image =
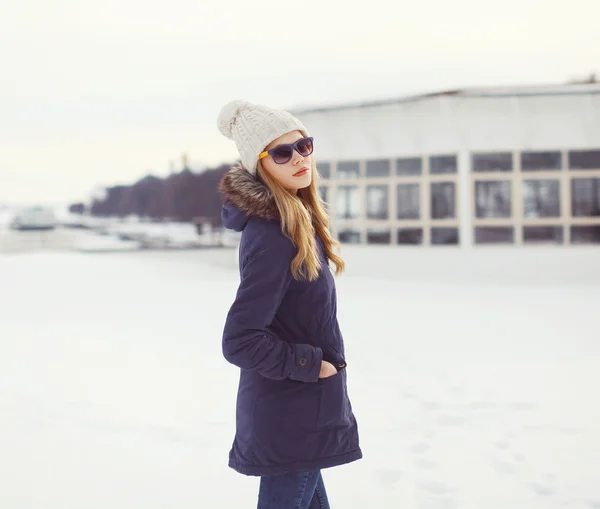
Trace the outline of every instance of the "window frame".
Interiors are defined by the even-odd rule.
[[[548,146],[543,148],[512,151],[514,167],[512,172],[473,172],[472,162],[475,151],[469,153],[472,204],[471,209],[471,216],[472,246],[487,246],[487,244],[475,244],[475,228],[484,226],[515,227],[514,245],[534,246],[538,244],[542,246],[549,244],[545,242],[535,243],[524,241],[524,232],[526,227],[562,227],[562,245],[555,241],[554,245],[572,246],[571,237],[571,229],[575,226],[595,226],[600,225],[600,217],[586,217],[572,216],[572,180],[578,178],[600,178],[600,168],[571,169],[569,165],[569,154],[574,151],[596,151],[600,148],[574,149]],[[505,180],[511,182],[511,216],[507,218],[478,218],[476,214],[476,181]],[[558,181],[559,189],[559,216],[551,217],[526,217],[524,199],[525,181],[552,180]],[[523,153],[560,153],[561,159],[560,168],[538,169],[533,170],[529,169],[523,170],[521,166]],[[493,152],[508,152],[505,150],[498,150]],[[584,245],[578,242],[578,246]]]
[[[391,232],[391,245],[407,245],[398,242],[398,229],[420,229],[423,233],[421,246],[432,246],[431,235],[433,228],[455,228],[460,245],[460,221],[461,211],[459,186],[461,185],[460,157],[458,152],[395,155],[388,157],[359,158],[359,173],[351,178],[338,179],[338,164],[349,161],[331,161],[331,178],[327,183],[329,187],[329,211],[336,229],[342,230],[351,229],[360,230],[363,245],[367,243],[367,230],[388,228]],[[432,200],[431,183],[453,183],[454,199],[454,217],[437,219],[431,218]],[[398,219],[397,192],[398,185],[417,184],[419,191],[419,218]],[[346,186],[357,186],[359,190],[359,198],[361,205],[360,217],[352,218],[338,218],[338,191]],[[388,218],[369,218],[367,208],[368,187],[379,185],[387,185],[388,207]],[[437,157],[453,157],[456,161],[456,172],[448,173],[430,174],[430,160]],[[366,168],[369,160],[387,160],[390,164],[390,172],[388,176],[367,176]],[[407,159],[419,159],[421,168],[420,174],[398,175],[397,162]]]

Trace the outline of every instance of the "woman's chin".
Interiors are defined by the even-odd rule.
[[[298,190],[299,189],[304,189],[310,186],[312,181],[312,177],[310,173],[302,177],[297,178],[301,181],[296,184]]]
[[[310,174],[303,177],[296,177],[293,181],[283,184],[284,187],[291,192],[296,192],[301,189],[305,189],[311,185],[312,179]]]

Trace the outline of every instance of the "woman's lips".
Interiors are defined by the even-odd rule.
[[[309,172],[309,169],[305,167],[304,167],[294,174],[293,176],[297,177],[302,176]]]

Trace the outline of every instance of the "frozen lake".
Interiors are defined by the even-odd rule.
[[[0,507],[10,509],[134,509],[255,508],[258,479],[242,477],[226,467],[233,431],[238,371],[222,358],[220,341],[223,322],[238,283],[233,250],[203,252],[86,254],[63,252],[38,252],[0,256]],[[600,286],[595,279],[524,283],[506,278],[477,284],[473,278],[443,278],[444,267],[431,267],[432,280],[407,276],[428,271],[423,265],[401,271],[369,266],[369,260],[382,254],[375,248],[349,250],[350,272],[338,279],[340,320],[347,346],[349,389],[361,433],[364,460],[324,472],[333,509],[396,508],[443,509],[600,509],[600,336],[598,329]],[[381,259],[416,262],[419,251],[389,251]]]

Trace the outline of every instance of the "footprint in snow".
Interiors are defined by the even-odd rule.
[[[415,458],[414,462],[416,466],[422,469],[432,469],[436,467],[436,463],[427,459],[420,457],[416,457],[418,458]]]
[[[435,481],[425,481],[418,484],[418,487],[422,490],[430,494],[435,495],[445,495],[452,492],[452,488],[448,485],[441,482]]]
[[[556,491],[553,487],[546,485],[545,485],[538,483],[531,483],[530,485],[533,490],[537,495],[542,496],[548,496],[553,495],[557,492]]]
[[[486,410],[493,409],[496,407],[493,403],[485,401],[479,401],[481,402],[476,402],[471,404],[470,407],[471,410]]]
[[[425,443],[417,443],[410,447],[411,452],[415,454],[421,454],[425,452],[430,449],[429,445]]]
[[[385,484],[392,484],[398,481],[402,478],[402,473],[400,470],[392,469],[382,469],[375,472],[375,474],[379,481],[383,482]]]
[[[494,444],[497,448],[501,450],[505,450],[509,448],[510,447],[510,443],[503,441],[496,441],[498,442],[494,442]]]
[[[510,464],[502,461],[498,461],[494,463],[493,467],[495,471],[499,474],[513,474],[517,471],[516,470],[513,465]]]
[[[513,409],[522,411],[535,409],[536,408],[536,404],[531,402],[515,402],[510,405]]]
[[[426,410],[434,411],[439,410],[443,407],[442,406],[440,403],[434,402],[423,402],[422,405]]]
[[[419,503],[419,509],[456,509],[457,505],[454,500],[450,499],[438,498],[429,498]]]
[[[449,394],[453,394],[457,395],[465,392],[466,390],[466,388],[462,386],[458,386],[457,385],[446,388],[446,392]]]
[[[466,419],[462,416],[450,415],[444,414],[437,418],[438,423],[444,426],[459,426],[465,423]]]

